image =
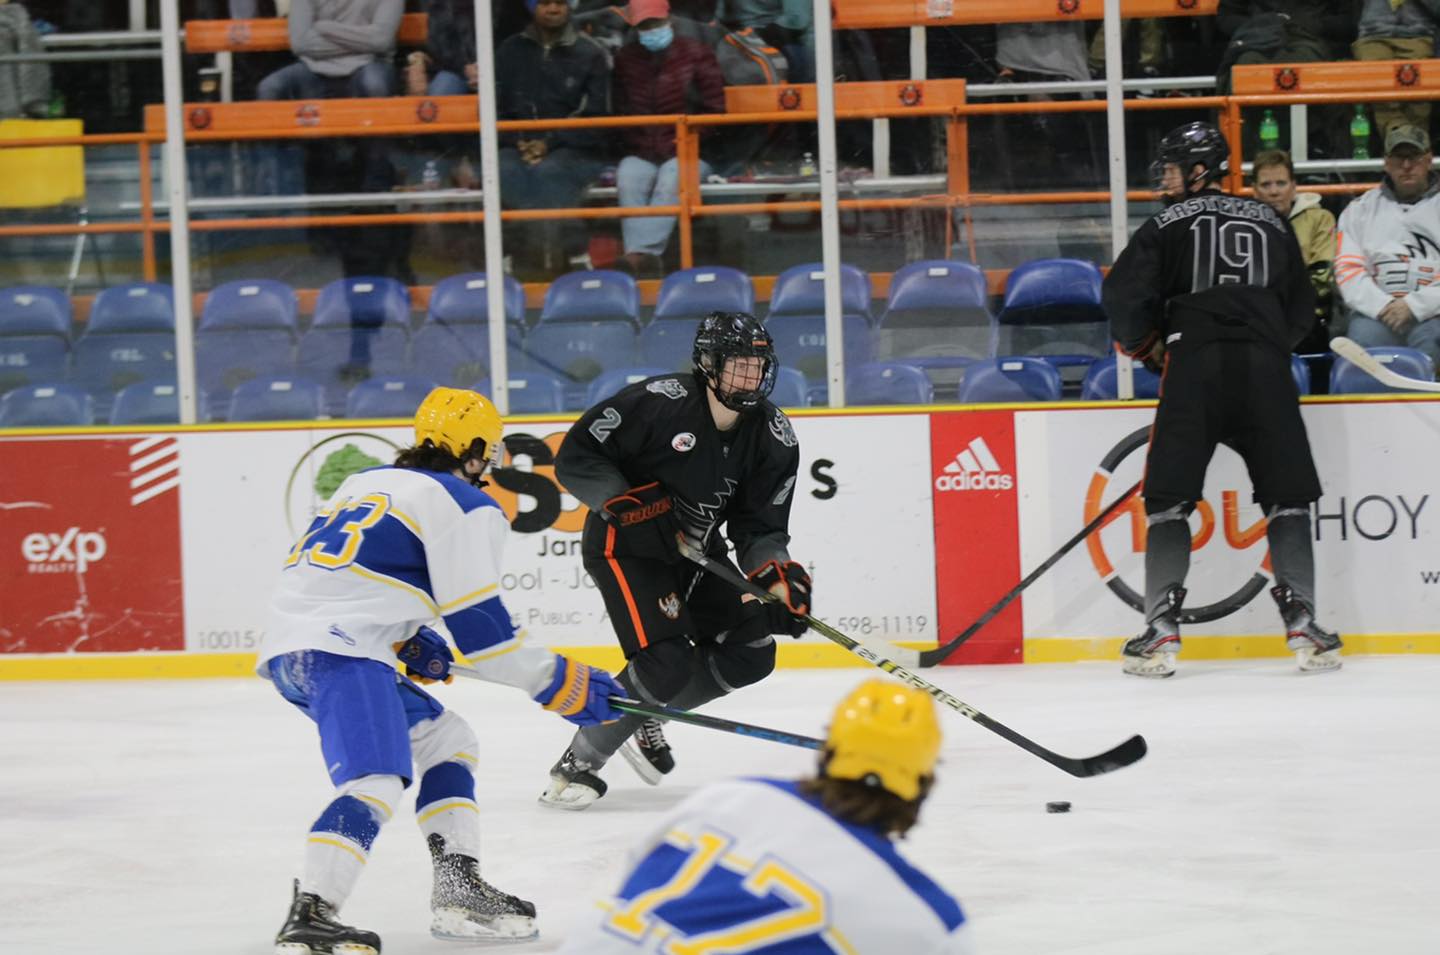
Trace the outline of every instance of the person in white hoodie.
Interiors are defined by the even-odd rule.
[[[1407,346],[1419,349],[1440,365],[1440,246],[1440,175],[1432,171],[1433,155],[1427,132],[1410,124],[1393,127],[1385,137],[1384,176],[1381,183],[1350,204],[1340,215],[1335,273],[1340,294],[1349,316],[1347,336],[1363,346]]]
[[[1258,154],[1253,161],[1252,183],[1256,198],[1267,204],[1289,223],[1296,236],[1316,297],[1316,323],[1293,351],[1303,354],[1328,351],[1334,294],[1334,262],[1336,255],[1336,222],[1334,216],[1321,205],[1321,197],[1313,192],[1297,192],[1293,164],[1290,155],[1282,150],[1268,150]]]

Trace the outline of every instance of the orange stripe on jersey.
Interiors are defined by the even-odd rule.
[[[605,558],[621,588],[641,649],[648,647],[649,642],[632,593],[625,576],[613,554],[613,550],[616,537],[616,527],[608,524],[606,533]]]

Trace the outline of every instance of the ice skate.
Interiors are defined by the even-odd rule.
[[[431,933],[436,938],[461,941],[522,941],[539,937],[535,921],[536,909],[532,903],[501,892],[480,877],[478,861],[471,856],[446,852],[444,837],[432,833],[427,839],[434,869],[434,880],[431,901],[432,918]]]
[[[539,797],[540,804],[552,808],[576,811],[584,809],[604,795],[607,790],[607,784],[593,772],[591,764],[578,758],[572,749],[568,749],[550,772],[550,784]]]
[[[1324,672],[1339,669],[1342,664],[1339,651],[1343,644],[1337,633],[1324,630],[1315,622],[1312,610],[1294,596],[1290,588],[1282,585],[1272,588],[1271,592],[1278,605],[1287,630],[1287,647],[1295,652],[1299,670],[1303,673]]]
[[[670,747],[663,734],[663,723],[657,719],[646,719],[634,735],[622,745],[620,752],[642,780],[651,785],[658,785],[664,776],[673,770],[675,764]]]
[[[1144,633],[1127,641],[1122,649],[1123,673],[1150,678],[1167,678],[1174,675],[1176,657],[1181,648],[1178,619],[1185,592],[1184,588],[1174,588],[1160,612],[1148,625]]]
[[[292,905],[284,925],[276,936],[274,950],[275,955],[379,955],[381,948],[380,938],[376,933],[341,924],[336,918],[336,911],[327,901],[312,893],[301,893],[298,879],[294,884]]]

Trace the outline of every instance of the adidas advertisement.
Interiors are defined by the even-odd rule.
[[[1000,467],[983,438],[977,437],[963,450],[956,454],[953,460],[945,464],[942,473],[935,478],[934,487],[940,491],[1011,490],[1014,486],[1014,477]]]

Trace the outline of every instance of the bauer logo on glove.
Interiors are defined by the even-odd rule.
[[[792,560],[783,562],[771,560],[749,575],[751,581],[779,597],[791,614],[799,616],[811,614],[811,578],[802,565]]]

